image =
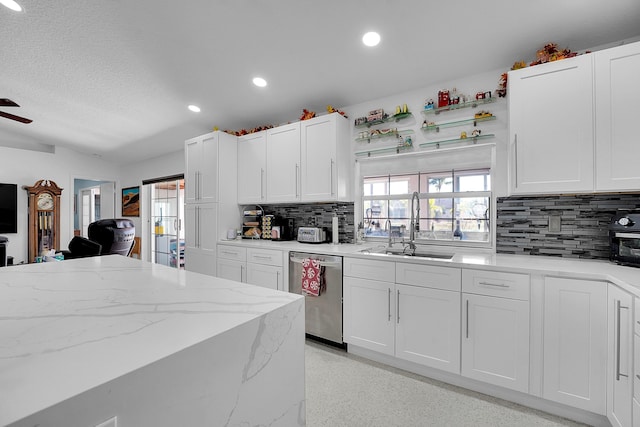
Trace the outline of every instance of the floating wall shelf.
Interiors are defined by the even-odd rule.
[[[479,140],[492,138],[496,136],[493,134],[484,134],[476,136],[470,136],[466,138],[460,138],[450,139],[420,143],[419,146],[422,147],[436,146],[436,148],[440,148],[440,144],[446,144],[460,142],[471,142],[474,144]]]
[[[495,102],[497,98],[491,97],[493,98],[488,98],[469,101],[462,103],[449,105],[444,107],[427,109],[422,111],[423,115],[435,114],[439,114],[440,112],[447,111],[455,110],[465,108],[475,108],[479,105]]]
[[[433,125],[426,126],[422,125],[421,129],[426,132],[431,131],[439,132],[440,128],[454,127],[458,126],[462,126],[468,124],[473,124],[474,128],[480,122],[484,122],[494,120],[496,119],[496,116],[486,116],[488,117],[476,118],[472,118],[447,122],[440,123],[436,123]]]

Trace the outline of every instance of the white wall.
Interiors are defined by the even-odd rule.
[[[57,148],[54,153],[48,153],[10,148],[0,147],[0,157],[2,164],[0,171],[0,182],[7,183],[13,183],[18,185],[18,234],[5,234],[9,239],[7,255],[14,257],[14,263],[26,262],[28,254],[28,200],[27,193],[21,186],[31,186],[40,179],[50,179],[63,189],[61,197],[61,230],[59,250],[66,249],[73,235],[73,190],[75,178],[116,181],[118,177],[118,172],[114,164],[93,156],[81,154],[64,148]]]

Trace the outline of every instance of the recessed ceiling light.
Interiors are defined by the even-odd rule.
[[[266,80],[260,77],[256,77],[254,78],[253,79],[253,84],[259,87],[266,87],[267,85],[267,84]]]
[[[22,11],[22,7],[17,3],[13,0],[0,0],[0,4],[1,4],[8,8],[17,12],[18,12]]]
[[[367,46],[371,46],[372,47],[378,45],[381,39],[380,35],[376,32],[367,32],[362,38],[363,43]]]
[[[189,105],[188,108],[190,111],[198,113],[201,111],[200,107],[199,107],[195,105]]]

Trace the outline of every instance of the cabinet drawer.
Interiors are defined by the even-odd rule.
[[[217,245],[217,254],[218,258],[228,259],[233,260],[241,261],[245,261],[246,257],[247,249],[243,247],[232,246],[228,245]]]
[[[380,281],[393,282],[395,281],[395,267],[394,262],[364,259],[354,258],[344,258],[343,263],[343,274],[347,276]]]
[[[530,277],[526,274],[510,273],[490,271],[462,269],[462,292],[523,300],[529,300],[530,290]]]
[[[396,263],[396,275],[395,282],[399,283],[439,289],[457,291],[461,291],[461,269],[457,268],[407,263]]]
[[[247,248],[247,262],[266,265],[279,266],[283,265],[283,259],[282,251],[276,250],[265,249]]]

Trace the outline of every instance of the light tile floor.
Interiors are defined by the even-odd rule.
[[[426,378],[357,357],[335,348],[307,339],[306,352],[306,414],[308,427],[417,427],[438,426],[473,427],[568,426],[584,426],[571,421],[505,401]]]

